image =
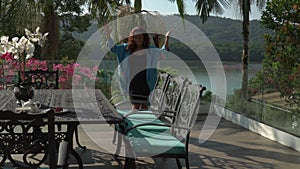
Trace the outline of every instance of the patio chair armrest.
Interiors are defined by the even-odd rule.
[[[179,126],[175,126],[173,125],[174,128],[186,130],[189,132],[191,131],[191,127],[187,127]]]
[[[162,116],[174,118],[176,114],[176,111],[170,110],[166,110],[162,111],[161,117]],[[170,114],[171,114],[171,115],[170,116]]]
[[[153,126],[158,126],[171,127],[171,125],[167,124],[152,123],[150,122],[148,123],[144,123],[132,126],[129,127],[125,129],[124,134],[125,135],[131,130],[139,127],[148,125]]]
[[[125,97],[129,95],[123,94],[118,94],[113,96],[108,100],[111,102],[113,102],[113,100],[120,97]]]
[[[129,113],[124,116],[126,118],[132,115],[141,114],[151,114],[155,115],[160,116],[160,113],[158,111],[154,110],[147,110],[143,111],[137,110],[133,110],[133,111]]]
[[[130,101],[121,101],[116,103],[115,102],[114,107],[116,107],[116,108],[127,103],[130,103]]]
[[[131,103],[129,102],[131,101],[127,100],[121,99],[123,100],[116,103],[113,103],[114,98],[115,99],[119,97],[127,97],[130,95],[123,94],[120,94],[112,96],[109,100],[115,107],[117,107],[127,103]],[[135,96],[143,98],[148,99],[148,96],[141,95],[137,95],[135,94],[131,96]],[[143,103],[147,103],[147,101],[142,101],[144,102],[140,102]]]

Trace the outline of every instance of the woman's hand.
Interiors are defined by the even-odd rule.
[[[110,39],[110,38],[111,31],[107,24],[104,24],[105,34],[106,32],[106,38],[109,39]]]
[[[169,47],[168,43],[169,39],[169,35],[175,30],[172,28],[166,33],[165,37],[165,41],[164,45],[166,50],[169,51]]]
[[[165,36],[168,37],[169,37],[169,36],[174,30],[172,27],[166,34]]]

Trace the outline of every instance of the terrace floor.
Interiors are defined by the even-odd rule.
[[[228,169],[237,168],[258,169],[262,168],[267,169],[280,169],[284,168],[293,169],[298,169],[300,165],[300,152],[294,150],[267,139],[226,120],[222,119],[214,133],[206,142],[200,144],[198,138],[202,127],[204,123],[205,117],[201,117],[196,123],[191,134],[190,143],[190,168],[193,169],[203,168],[210,169]],[[87,150],[83,150],[80,148],[76,148],[76,150],[82,157],[84,165],[84,169],[97,169],[101,168],[106,169],[114,169],[123,168],[124,158],[120,157],[117,161],[114,157],[113,149],[101,148],[102,147],[112,147],[112,132],[108,130],[109,126],[99,125],[92,125],[92,126],[79,129],[80,140],[81,144],[87,146]],[[137,168],[144,169],[158,168],[159,169],[172,169],[177,168],[176,163],[174,159],[164,159],[138,158],[137,163]],[[71,164],[70,169],[79,168],[75,165]],[[88,135],[85,133],[88,129]],[[92,135],[92,139],[88,137]],[[74,161],[71,158],[71,163]],[[77,147],[76,143],[73,144]]]

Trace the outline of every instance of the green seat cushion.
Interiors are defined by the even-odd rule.
[[[125,128],[142,124],[146,123],[163,124],[165,124],[162,121],[156,118],[148,117],[150,118],[144,117],[146,118],[130,118],[132,117],[125,119],[126,123],[126,127]],[[149,125],[145,125],[143,126],[139,126],[138,129],[143,130],[149,131],[153,131],[160,132],[169,131],[169,127],[167,126],[163,126]]]
[[[130,143],[134,151],[137,155],[145,155],[170,154],[174,154],[176,155],[185,153],[185,144],[181,142],[176,138],[170,134],[166,132],[160,133],[162,132],[155,132],[151,131],[151,132],[138,129],[132,129],[127,135]]]
[[[152,111],[139,111],[134,114],[129,115],[130,117],[135,118],[142,118],[147,117],[147,118],[151,117],[156,118],[158,117],[154,114],[152,114]],[[123,117],[132,112],[132,110],[125,110],[117,109],[117,111],[122,117],[123,115]],[[147,116],[142,116],[145,115]]]
[[[139,111],[134,114],[132,114],[126,117],[125,121],[126,123],[125,129],[129,127],[145,123],[151,123],[160,124],[164,124],[163,122],[159,120],[157,116],[154,114],[152,114],[152,111]],[[169,130],[169,127],[165,126],[145,125],[147,126],[140,126],[139,129],[146,130],[162,132]],[[117,110],[120,115],[124,116],[133,111],[131,110],[119,110],[119,109]]]
[[[127,110],[117,109],[117,112],[122,116],[124,116],[132,111],[133,110]]]

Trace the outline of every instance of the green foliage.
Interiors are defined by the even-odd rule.
[[[264,68],[263,77],[263,81],[267,83],[267,85],[279,90],[283,98],[291,104],[295,104],[300,105],[300,61],[299,57],[300,49],[300,27],[299,23],[300,19],[300,0],[290,0],[286,1],[276,0],[267,3],[266,11],[263,12],[262,19],[262,23],[265,27],[270,29],[274,31],[275,35],[266,35],[265,38],[266,44],[265,55],[265,59],[263,63],[263,70]]]
[[[24,28],[31,30],[36,27],[41,27],[42,32],[49,32],[48,39],[46,43],[45,49],[42,54],[42,52],[38,52],[35,57],[41,56],[45,59],[59,59],[64,56],[57,55],[58,53],[63,54],[66,52],[59,52],[60,49],[65,50],[57,45],[64,45],[62,41],[60,44],[60,34],[64,34],[72,32],[81,32],[85,31],[90,24],[90,16],[87,14],[83,15],[83,8],[86,3],[86,0],[72,0],[74,1],[66,0],[48,0],[34,1],[30,0],[20,1],[2,0],[0,3],[0,35],[17,36],[20,32],[24,32]],[[79,43],[78,41],[73,43]],[[75,57],[79,54],[77,53]]]
[[[241,58],[242,50],[243,46],[242,27],[242,21],[218,17],[209,17],[207,21],[203,24],[200,20],[198,16],[194,15],[186,15],[185,18],[188,21],[192,23],[196,26],[207,36],[214,46],[219,54],[222,61],[236,61],[240,62]],[[267,29],[262,27],[257,19],[250,22],[250,27],[251,37],[249,43],[249,47],[251,55],[250,61],[254,61],[258,62],[262,61],[263,57],[264,49],[264,42],[263,38],[264,34],[269,33]],[[191,60],[195,59],[195,54],[190,51],[187,46],[179,42],[173,43],[173,41],[170,41],[170,50],[177,55],[185,60]],[[192,42],[194,38],[192,34],[189,38]],[[165,20],[168,20],[168,18],[173,16],[166,16]],[[168,26],[176,28],[176,25],[170,25]],[[199,43],[195,39],[195,43]]]
[[[111,85],[113,85],[112,82],[113,71],[110,70],[100,69],[97,72],[97,77],[95,83],[95,88],[97,89],[101,89],[101,91],[105,94],[107,98],[111,98],[111,96],[115,93],[111,93],[114,91],[111,91]]]
[[[212,98],[212,92],[210,91],[206,91],[203,96],[202,95],[201,101],[205,103],[210,103]]]
[[[65,57],[67,57],[72,60],[76,60],[81,50],[84,45],[84,42],[80,40],[74,38],[71,33],[66,32],[61,38],[60,49],[59,54],[60,58]]]

